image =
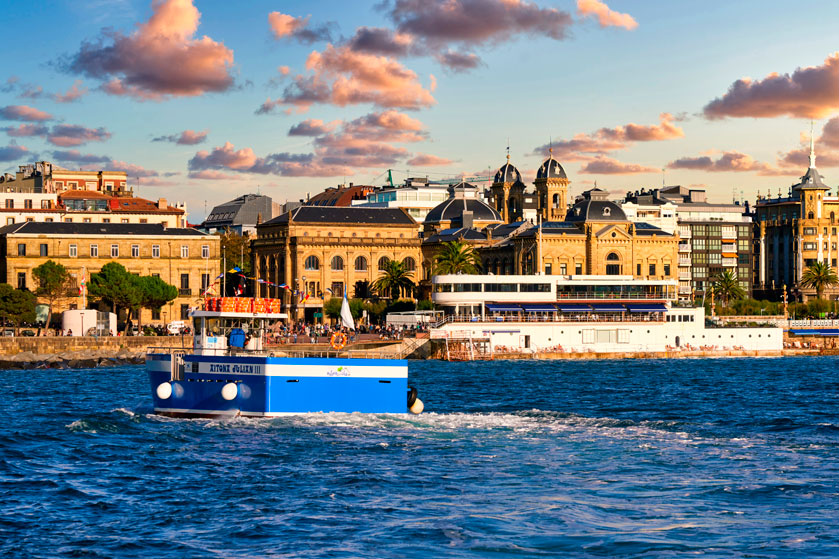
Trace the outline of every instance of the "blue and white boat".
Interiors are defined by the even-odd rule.
[[[192,349],[150,348],[146,363],[156,413],[176,417],[214,417],[237,416],[267,417],[315,412],[421,413],[423,405],[414,388],[408,386],[408,369],[406,360],[338,357],[339,351],[290,354],[270,347],[267,342],[272,325],[287,316],[280,313],[250,313],[200,310],[192,313],[194,340]]]

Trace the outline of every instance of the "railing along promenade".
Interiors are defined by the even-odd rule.
[[[666,295],[659,293],[629,292],[609,292],[588,291],[582,292],[557,293],[557,302],[595,300],[654,300],[663,302],[670,300]]]
[[[625,313],[616,313],[607,315],[595,313],[587,313],[587,315],[559,315],[555,313],[545,313],[541,316],[528,315],[520,316],[500,316],[490,315],[483,317],[479,315],[448,315],[432,326],[436,328],[448,323],[494,323],[498,322],[513,323],[571,323],[575,324],[590,323],[657,323],[664,322],[664,313],[657,313],[641,315]]]

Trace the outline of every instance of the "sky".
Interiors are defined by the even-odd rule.
[[[397,183],[412,175],[436,179],[493,174],[509,155],[529,185],[549,149],[567,171],[572,196],[597,185],[618,197],[627,191],[676,184],[705,188],[713,201],[752,200],[759,194],[786,192],[807,169],[811,125],[819,169],[829,186],[839,183],[839,46],[834,39],[839,3],[818,1],[506,0],[247,1],[191,0],[5,0],[4,55],[0,60],[0,171],[15,172],[17,166],[45,159],[66,168],[126,170],[138,196],[187,202],[191,222],[200,222],[212,206],[256,190],[282,203],[343,183],[383,185],[389,168]]]

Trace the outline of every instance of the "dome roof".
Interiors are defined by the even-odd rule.
[[[583,193],[583,198],[574,204],[568,211],[566,215],[565,221],[572,222],[586,222],[590,221],[613,222],[624,222],[629,221],[621,207],[617,204],[606,199],[606,192],[597,188],[591,190]]]
[[[517,168],[507,161],[496,173],[494,179],[494,183],[510,183],[521,182],[521,175]]]
[[[551,154],[538,169],[536,178],[541,179],[556,178],[567,179],[566,173],[560,163],[554,159]]]
[[[503,221],[499,213],[494,209],[485,203],[477,199],[450,198],[433,208],[427,215],[425,219],[425,223],[436,223],[444,221],[460,220],[464,211],[472,211],[474,221]]]

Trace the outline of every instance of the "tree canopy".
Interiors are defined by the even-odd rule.
[[[123,266],[116,262],[109,262],[103,266],[100,272],[91,275],[89,285],[89,295],[96,299],[100,299],[112,307],[114,313],[118,313],[118,309],[127,309],[130,317],[131,310],[139,308],[141,301],[141,292],[136,275],[131,273]]]
[[[49,260],[32,269],[32,274],[38,284],[36,295],[40,296],[46,299],[48,304],[48,312],[46,326],[48,329],[51,322],[54,302],[58,299],[66,296],[70,278],[70,274],[64,266],[51,260]]]
[[[0,320],[2,320],[4,327],[6,322],[11,322],[17,331],[23,322],[35,322],[35,311],[36,297],[34,293],[24,290],[13,288],[10,284],[0,284]]]
[[[471,246],[460,240],[444,242],[441,246],[435,258],[436,267],[435,274],[476,274],[479,270],[479,256]]]
[[[399,298],[402,293],[410,296],[415,285],[412,279],[413,272],[409,271],[404,263],[394,260],[389,260],[385,265],[381,276],[373,282],[372,287],[381,294],[389,293],[391,298],[395,300]]]
[[[738,281],[736,275],[729,270],[725,270],[714,278],[712,286],[716,297],[718,297],[723,305],[727,305],[731,300],[742,299],[747,294]]]
[[[139,290],[139,307],[152,310],[160,308],[174,300],[178,295],[178,291],[176,287],[155,276],[136,276],[135,281]]]
[[[818,299],[822,299],[825,289],[830,287],[839,283],[839,279],[835,270],[827,263],[817,261],[812,264],[806,269],[802,275],[801,284],[803,287],[814,288]]]

